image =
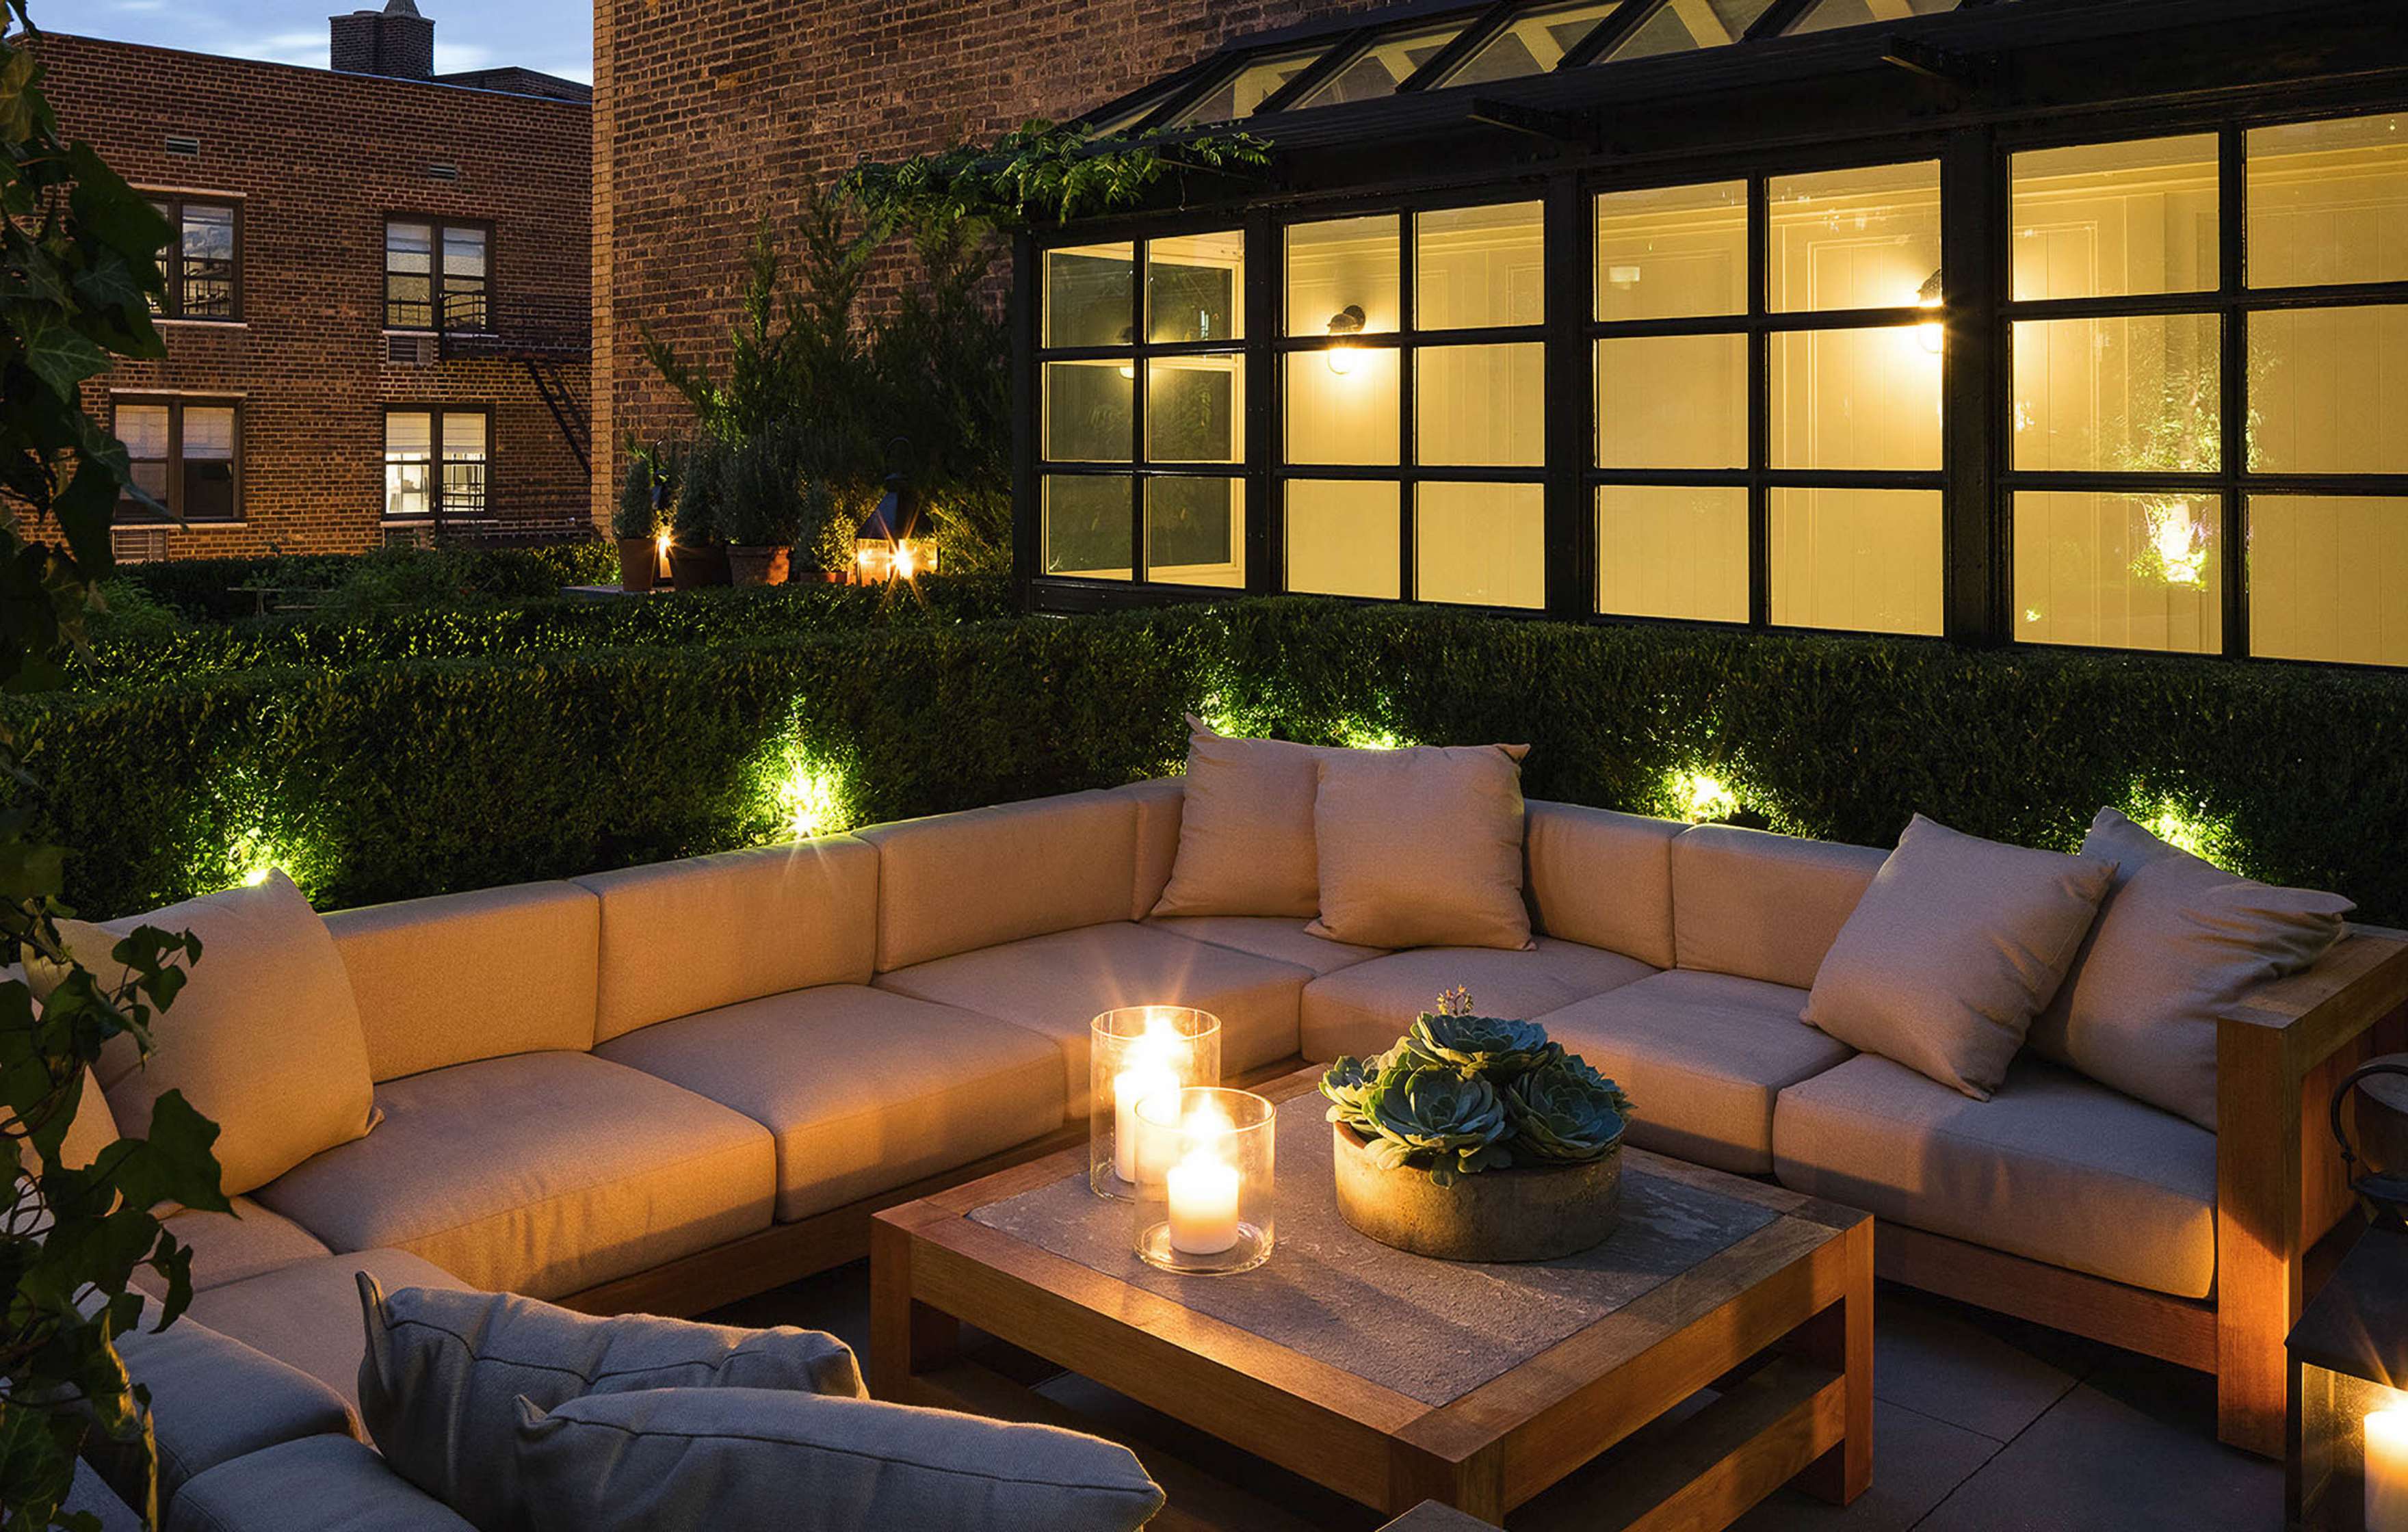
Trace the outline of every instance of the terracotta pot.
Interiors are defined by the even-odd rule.
[[[693,548],[673,545],[670,551],[670,566],[674,588],[681,592],[728,584],[730,576],[727,551],[722,546]]]
[[[649,593],[655,587],[658,553],[655,540],[649,537],[633,538],[617,538],[623,590],[636,593]]]
[[[1584,1165],[1494,1169],[1462,1177],[1447,1187],[1438,1185],[1424,1167],[1385,1168],[1373,1160],[1359,1135],[1343,1124],[1333,1125],[1333,1158],[1339,1209],[1348,1224],[1369,1238],[1409,1253],[1444,1260],[1486,1263],[1521,1263],[1559,1259],[1591,1249],[1611,1235],[1620,1209],[1622,1156],[1619,1144],[1603,1159]]]
[[[784,584],[788,580],[792,549],[782,546],[773,547],[733,545],[726,550],[730,583],[738,586],[765,586]]]

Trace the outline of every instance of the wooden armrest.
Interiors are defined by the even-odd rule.
[[[2284,1051],[2304,1070],[2408,1001],[2408,934],[2378,927],[2351,926],[2341,940],[2308,970],[2261,986],[2245,996],[2234,1013],[2219,1021],[2220,1031],[2264,1029],[2286,1033]]]
[[[1379,1532],[1498,1532],[1491,1524],[1433,1500],[1424,1502],[1402,1516],[1383,1525]]]

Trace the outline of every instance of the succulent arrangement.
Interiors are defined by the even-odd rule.
[[[1458,989],[1440,995],[1436,1012],[1422,1014],[1393,1049],[1373,1058],[1340,1057],[1325,1075],[1320,1090],[1331,1102],[1327,1119],[1355,1131],[1374,1161],[1385,1168],[1424,1167],[1438,1185],[1449,1185],[1460,1177],[1494,1168],[1579,1165],[1616,1153],[1634,1107],[1620,1087],[1550,1038],[1538,1024],[1476,1016],[1468,992]]]

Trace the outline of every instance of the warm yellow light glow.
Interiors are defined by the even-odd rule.
[[[672,533],[665,528],[655,536],[656,556],[666,558],[669,553],[672,543]]]
[[[841,782],[834,772],[816,767],[806,758],[797,760],[775,791],[776,804],[782,822],[794,839],[809,839],[840,826],[842,809]]]
[[[1670,785],[1672,801],[1676,811],[1684,819],[1693,823],[1713,823],[1728,819],[1738,813],[1741,805],[1734,792],[1719,779],[1702,771],[1682,771],[1674,773]]]
[[[2231,820],[2209,813],[2204,808],[2166,794],[2146,792],[2137,782],[2124,809],[2128,817],[2168,844],[2230,871],[2240,872],[2239,842]]]
[[[2185,500],[2168,500],[2152,503],[2144,508],[2150,550],[2157,567],[2154,571],[2171,585],[2198,586],[2203,583],[2208,552],[2208,527],[2199,517],[2194,503]]]
[[[1923,349],[1927,353],[1936,356],[1942,354],[1945,344],[1945,323],[1936,320],[1918,326],[1918,336]],[[1918,294],[1915,306],[1928,310],[1937,310],[1942,307],[1943,301],[1940,294]]]
[[[1137,376],[1135,365],[1131,363],[1123,363],[1118,368],[1119,375],[1123,379],[1133,381]]]
[[[2371,1412],[2364,1418],[2365,1493],[2365,1519],[2369,1532],[2408,1532],[2408,1409],[2395,1407]]]
[[[1349,723],[1339,730],[1342,744],[1351,749],[1376,751],[1394,751],[1410,748],[1411,742],[1392,730],[1371,728]]]
[[[1347,344],[1331,346],[1325,354],[1330,371],[1337,377],[1349,377],[1354,370],[1356,347]]]
[[[910,542],[899,544],[895,552],[893,566],[895,577],[908,580],[912,579],[917,571],[918,551]]]

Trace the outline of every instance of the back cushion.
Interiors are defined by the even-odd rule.
[[[851,837],[835,837],[588,875],[576,881],[600,897],[600,950],[596,1043],[652,1024],[764,996],[822,985],[867,983],[875,956],[879,857],[874,849]]]
[[[330,914],[325,920],[350,974],[366,1036],[371,1071],[378,1081],[493,1057],[538,1051],[589,1051],[594,1045],[600,909],[593,893],[571,882],[544,882],[432,897]]]
[[[1690,828],[1674,839],[1670,853],[1675,948],[1678,967],[1727,974],[1811,990],[1824,957],[1885,859],[1882,851],[1720,825]]]
[[[1145,780],[1111,790],[1108,796],[1128,798],[1137,805],[1138,816],[1135,889],[1131,918],[1142,920],[1152,912],[1168,885],[1179,849],[1185,793],[1183,778],[1168,778]]]
[[[1088,792],[894,823],[859,832],[879,852],[880,874],[877,969],[883,972],[1035,936],[1130,919],[1139,819],[1138,802],[1127,795]]]
[[[1662,969],[1675,966],[1671,850],[1686,827],[1683,823],[1587,808],[1535,801],[1527,805],[1526,884],[1540,930],[1549,936],[1622,953]]]

